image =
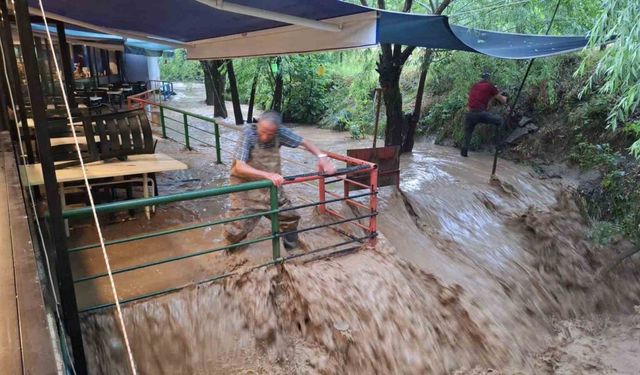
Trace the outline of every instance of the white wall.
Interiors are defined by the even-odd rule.
[[[159,64],[160,58],[158,57],[153,57],[147,56],[146,58],[147,64],[147,68],[148,72],[149,80],[160,80],[160,68]]]

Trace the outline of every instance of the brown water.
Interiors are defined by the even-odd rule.
[[[158,272],[117,279],[120,291],[133,293],[168,282],[194,281],[208,273],[233,268],[241,273],[220,282],[186,288],[178,292],[125,306],[124,313],[138,369],[142,374],[282,374],[301,373],[334,374],[567,373],[639,373],[638,351],[640,338],[632,310],[640,299],[638,262],[626,262],[613,276],[599,278],[597,272],[609,259],[629,246],[623,241],[603,249],[586,241],[589,227],[580,214],[567,181],[538,179],[531,169],[501,160],[497,180],[489,184],[490,155],[474,154],[463,160],[455,150],[422,142],[413,154],[402,156],[402,195],[391,188],[381,189],[378,245],[345,256],[241,272],[269,257],[268,249],[256,246],[234,255],[221,254]],[[89,367],[97,374],[129,374],[121,337],[111,310],[83,315],[82,322]],[[210,148],[186,153],[170,142],[161,142],[160,150],[187,161],[192,169],[160,177],[161,193],[217,185],[226,178],[226,168],[213,165]],[[149,223],[142,219],[106,226],[107,236],[174,226],[181,222],[200,222],[217,216],[227,203],[223,199],[174,205],[156,214]],[[216,230],[179,235],[163,246],[162,242],[127,245],[114,250],[114,262],[132,262],[135,249],[153,257],[218,241]],[[304,127],[296,130],[324,148],[340,152],[351,147],[366,147],[370,141],[351,141],[345,134]],[[302,241],[313,248],[340,241],[341,235],[329,230],[315,234],[305,234]],[[296,186],[289,190],[295,203],[316,193],[309,186]],[[285,156],[313,167],[313,160],[297,150],[285,150]],[[99,259],[79,258],[73,273],[98,265]],[[75,239],[79,244],[91,238],[91,227],[78,229]],[[305,172],[297,164],[284,163],[285,174]],[[308,209],[303,226],[321,220]],[[96,285],[83,287],[86,295],[96,294]],[[256,232],[268,230],[264,221]]]

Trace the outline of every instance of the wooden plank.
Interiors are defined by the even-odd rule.
[[[187,165],[167,155],[159,153],[151,154],[130,155],[126,161],[101,161],[86,164],[86,171],[89,179],[94,179],[142,174],[145,173],[155,173],[188,169]],[[80,166],[76,166],[67,168],[56,170],[56,174],[58,182],[63,182],[82,181],[83,175]],[[31,164],[21,168],[25,174],[29,184],[33,186],[43,184],[42,170],[40,164]]]
[[[15,290],[17,297],[19,327],[21,338],[21,345],[23,369],[23,374],[58,374],[58,369],[53,342],[46,316],[46,310],[37,269],[35,254],[31,236],[20,184],[18,178],[18,171],[11,153],[8,139],[3,133],[0,137],[2,144],[2,150],[0,150],[4,155],[4,161],[9,213],[10,243],[13,249],[13,265],[16,278],[15,283]]]
[[[75,142],[74,137],[54,137],[56,138],[51,138],[51,145],[52,147],[56,146],[65,145],[71,145],[75,144]],[[82,136],[78,136],[78,142],[81,144],[85,144],[88,142],[87,141],[86,137]],[[95,135],[94,138],[96,142],[99,142],[100,140],[99,136]]]
[[[0,284],[0,364],[2,364],[2,372],[8,374],[22,374],[22,362],[17,300],[16,297],[16,290],[12,243],[11,239],[10,224],[6,178],[5,177],[5,169],[4,152],[0,152],[0,240]]]

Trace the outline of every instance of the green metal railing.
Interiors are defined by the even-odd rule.
[[[266,240],[272,239],[273,260],[277,260],[280,256],[280,245],[278,233],[279,224],[278,219],[278,189],[271,181],[267,180],[258,181],[181,193],[109,203],[95,206],[95,212],[100,213],[106,213],[184,201],[218,196],[238,192],[269,188],[270,192],[270,210],[254,214],[240,216],[212,222],[205,225],[188,227],[194,229],[199,227],[210,226],[266,215],[270,215],[272,223],[272,232],[271,236],[256,240],[226,246],[178,258],[171,260],[177,260],[189,257],[211,253]],[[70,219],[89,216],[94,212],[91,206],[63,211],[63,218]],[[129,238],[118,243],[129,242],[140,239],[152,237],[148,235]],[[185,230],[163,231],[155,236],[174,233]],[[94,247],[93,245],[82,249],[75,248],[67,251],[73,252]]]
[[[161,127],[162,137],[171,139],[191,150],[192,141],[215,148],[216,152],[216,163],[222,164],[221,149],[221,137],[219,124],[212,118],[162,104],[149,98],[157,96],[146,96],[133,96],[128,99],[129,110],[130,109],[146,105],[159,108],[159,123],[155,122],[153,118],[150,120],[153,124]],[[189,118],[201,120],[211,124],[213,132],[196,126],[189,121]],[[207,135],[213,137],[213,144],[209,142],[201,137],[193,137],[191,131],[199,132]],[[167,131],[181,135],[183,139],[178,139],[168,136]],[[176,118],[167,114],[167,112],[172,112],[180,115],[180,118]],[[180,129],[167,125],[168,120],[172,124],[178,124]],[[149,91],[156,93],[153,89]]]
[[[271,220],[271,235],[228,245],[199,251],[127,267],[112,270],[113,275],[160,265],[172,262],[271,240],[272,260],[252,268],[258,268],[281,263],[287,260],[316,253],[356,242],[362,243],[367,240],[376,237],[376,233],[370,233],[362,237],[349,236],[350,240],[322,248],[282,258],[280,251],[280,237],[278,216],[280,212],[373,196],[376,192],[368,192],[341,198],[327,200],[286,208],[278,208],[278,188],[268,180],[262,180],[253,182],[188,192],[103,204],[95,206],[96,213],[106,213],[205,198],[258,189],[270,189],[269,210],[261,212],[229,218],[178,228],[154,232],[105,242],[105,246],[125,243],[182,232],[195,229],[214,226],[236,221],[265,216],[269,216]],[[366,214],[325,224],[295,230],[291,233],[300,233],[377,216],[377,211]],[[63,211],[63,218],[68,219],[75,219],[90,216],[93,211],[91,207],[83,207]],[[119,303],[125,303],[151,297],[181,289],[188,285],[182,285],[177,287],[152,292],[127,299],[123,299]],[[73,283],[80,283],[105,277],[109,273],[103,272],[73,279]],[[99,247],[101,244],[90,244],[68,249],[68,253],[75,253]],[[200,284],[221,279],[236,274],[233,272],[215,276],[195,283]],[[79,311],[86,312],[115,305],[114,303],[109,303],[89,307]]]

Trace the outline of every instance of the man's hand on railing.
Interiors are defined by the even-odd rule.
[[[319,173],[321,174],[325,174],[330,175],[335,173],[336,172],[336,168],[335,167],[331,162],[327,156],[318,158],[317,168]]]
[[[265,177],[270,180],[271,180],[273,184],[277,187],[278,187],[282,186],[285,180],[283,176],[279,174],[275,173],[266,173]]]

